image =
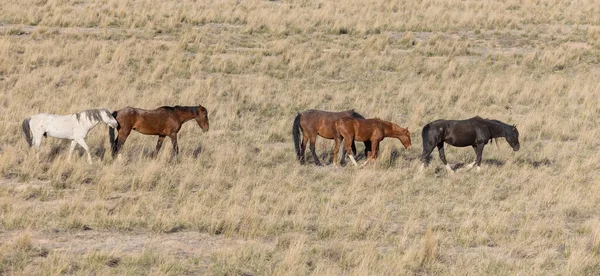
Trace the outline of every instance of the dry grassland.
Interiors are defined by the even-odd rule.
[[[70,274],[165,275],[200,274],[227,275],[600,275],[600,263],[600,11],[596,1],[476,1],[432,0],[410,1],[238,1],[4,0],[0,6],[0,275]],[[114,110],[129,106],[148,108],[201,104],[208,107],[211,129],[205,133],[191,121],[179,133],[180,157],[169,161],[170,142],[156,159],[149,158],[157,138],[133,133],[123,148],[123,162],[113,162],[108,151],[107,126],[94,128],[87,139],[96,163],[88,165],[81,153],[70,163],[65,160],[69,145],[55,139],[44,139],[40,163],[19,134],[22,118],[41,112],[64,114],[101,106]],[[365,169],[331,167],[333,141],[317,140],[317,150],[327,167],[297,164],[291,137],[292,120],[298,111],[312,108],[331,110],[355,109],[363,115],[394,121],[412,131],[414,147],[406,151],[398,140],[383,140],[379,162]],[[522,149],[514,153],[504,141],[485,147],[483,170],[447,175],[434,151],[431,167],[419,174],[422,126],[431,120],[468,118],[477,115],[518,125]],[[447,148],[448,160],[453,163],[468,163],[475,157],[472,149]]]

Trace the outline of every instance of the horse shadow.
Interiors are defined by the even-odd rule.
[[[204,150],[204,148],[200,145],[198,145],[194,151],[192,153],[192,157],[195,159],[197,159],[199,156]],[[256,147],[253,151],[256,153],[260,152],[261,151],[257,148]]]
[[[542,167],[549,167],[554,165],[555,161],[547,158],[543,158],[538,160],[536,160],[532,158],[527,158],[523,159],[520,159],[516,160],[516,164],[521,165],[527,164],[536,169]]]
[[[419,156],[411,155],[400,149],[394,148],[391,150],[389,162],[390,166],[395,166],[399,160],[404,161],[408,163],[419,160]],[[365,146],[357,146],[356,154],[354,156],[356,161],[362,161],[367,159],[367,156],[364,151]],[[317,156],[321,160],[327,160],[329,164],[333,163],[333,152],[322,152]],[[342,156],[341,149],[339,156],[341,165],[345,165],[351,162],[348,156]],[[308,155],[306,161],[310,162],[314,162],[312,156]]]
[[[497,168],[505,166],[506,162],[501,160],[495,159],[485,159],[481,161],[482,165],[482,166],[491,167],[497,167]],[[460,162],[458,163],[451,164],[452,169],[456,171],[457,170],[466,168],[466,165],[471,164],[469,163]]]
[[[68,155],[69,148],[71,142],[67,140],[63,140],[62,142],[52,144],[49,152],[45,158],[49,162],[53,162],[59,157],[64,155],[64,156]],[[94,157],[103,160],[107,152],[106,147],[102,146],[97,148],[90,148],[90,154]],[[79,158],[85,158],[86,153],[84,149],[78,145],[77,145],[74,150],[73,154]]]
[[[53,144],[48,155],[46,157],[47,161],[52,162],[54,162],[65,150],[68,146],[68,144],[66,147],[64,141],[63,143],[55,144]]]
[[[410,164],[415,161],[419,161],[420,159],[418,155],[414,155],[409,153],[408,151],[396,148],[393,148],[390,155],[390,162],[393,166],[394,165],[396,164],[398,160],[401,160],[408,164]]]
[[[100,159],[100,160],[104,160],[105,154],[106,156],[107,149],[103,146],[96,148],[91,152],[92,156],[94,156]],[[84,150],[83,153],[85,153]]]

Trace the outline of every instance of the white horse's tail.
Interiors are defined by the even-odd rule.
[[[22,123],[22,131],[27,142],[29,146],[30,147],[31,147],[33,142],[32,138],[32,134],[30,126],[30,117],[28,117],[24,119]]]

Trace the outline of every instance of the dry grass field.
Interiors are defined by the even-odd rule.
[[[594,0],[515,1],[433,0],[408,1],[368,0],[322,1],[3,0],[0,7],[0,275],[399,275],[600,275],[600,9]],[[44,139],[39,162],[21,135],[20,125],[23,118],[40,112],[66,114],[103,106],[113,111],[128,106],[151,109],[164,105],[192,105],[201,104],[209,109],[210,131],[204,132],[192,121],[183,126],[179,135],[180,156],[171,160],[168,139],[157,159],[150,158],[157,137],[133,133],[124,146],[121,161],[113,161],[109,151],[108,128],[100,124],[87,137],[95,163],[89,166],[81,152],[67,163],[68,143],[54,138]],[[326,166],[303,165],[297,164],[291,134],[292,121],[297,112],[312,108],[328,110],[354,109],[364,115],[392,121],[411,130],[413,147],[406,151],[398,140],[384,139],[377,163],[364,168],[331,166],[334,141],[317,139],[317,151]],[[435,150],[430,167],[420,173],[421,127],[435,119],[465,119],[477,115],[518,125],[522,150],[514,153],[505,141],[485,147],[481,172],[460,170],[452,176],[445,171]],[[475,156],[472,148],[446,148],[450,163],[470,163]]]

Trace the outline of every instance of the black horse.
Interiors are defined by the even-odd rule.
[[[428,165],[431,159],[430,154],[437,145],[440,158],[448,170],[454,172],[447,163],[444,152],[444,142],[457,147],[463,147],[472,146],[476,153],[476,157],[475,161],[467,166],[470,170],[476,163],[478,171],[480,168],[484,145],[494,138],[505,137],[510,146],[517,152],[520,148],[519,139],[519,134],[516,126],[506,124],[497,120],[485,119],[477,116],[466,120],[436,120],[425,125],[422,131],[423,151],[421,158],[424,168]]]

